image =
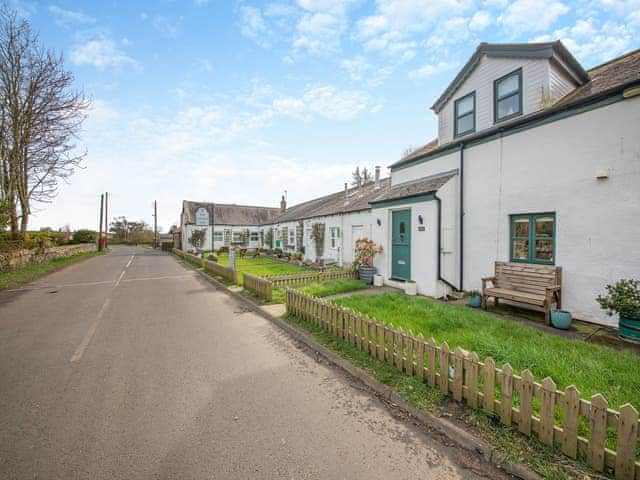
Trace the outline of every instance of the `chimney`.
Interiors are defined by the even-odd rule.
[[[344,203],[346,206],[349,202],[348,193],[348,184],[346,181],[344,184]]]
[[[286,210],[286,202],[285,197],[286,196],[282,195],[280,203],[280,209],[281,213],[284,213]]]
[[[376,166],[375,169],[375,189],[379,189],[380,187],[380,172],[381,168],[380,166]]]

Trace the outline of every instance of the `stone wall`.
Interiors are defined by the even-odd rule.
[[[60,246],[44,249],[46,250],[36,249],[27,249],[5,252],[0,252],[0,272],[6,272],[24,267],[28,265],[48,262],[56,258],[74,255],[79,253],[96,251],[97,245],[93,244],[83,244]]]

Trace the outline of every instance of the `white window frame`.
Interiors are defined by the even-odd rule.
[[[260,236],[258,231],[251,231],[250,234],[250,241],[256,242],[260,240]]]
[[[242,232],[240,231],[233,231],[232,234],[232,243],[241,243],[242,241]]]
[[[340,231],[340,227],[330,227],[330,246],[332,249],[336,249],[339,247]]]
[[[214,231],[214,242],[223,242],[224,240],[224,232],[222,231]]]
[[[295,236],[296,232],[295,233],[295,228],[288,228],[288,232],[287,245],[295,247],[295,240],[296,240]]]

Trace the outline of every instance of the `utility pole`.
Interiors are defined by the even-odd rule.
[[[157,229],[157,201],[154,201],[154,249],[157,249],[158,238]]]
[[[104,224],[105,230],[105,239],[104,244],[105,250],[108,246],[108,234],[109,230],[108,225],[108,192],[105,192],[105,216],[104,214],[105,220]]]
[[[101,194],[100,211],[99,231],[98,246],[98,250],[100,251],[102,250],[103,242],[102,234],[103,230],[102,231],[103,225],[103,220],[104,198],[104,194]]]

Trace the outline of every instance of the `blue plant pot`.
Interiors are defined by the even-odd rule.
[[[481,306],[482,302],[482,297],[480,296],[469,296],[467,300],[468,307],[469,306],[474,308],[478,308]]]
[[[554,327],[560,329],[567,330],[570,328],[572,321],[572,316],[569,311],[559,310],[551,310],[551,322]]]

